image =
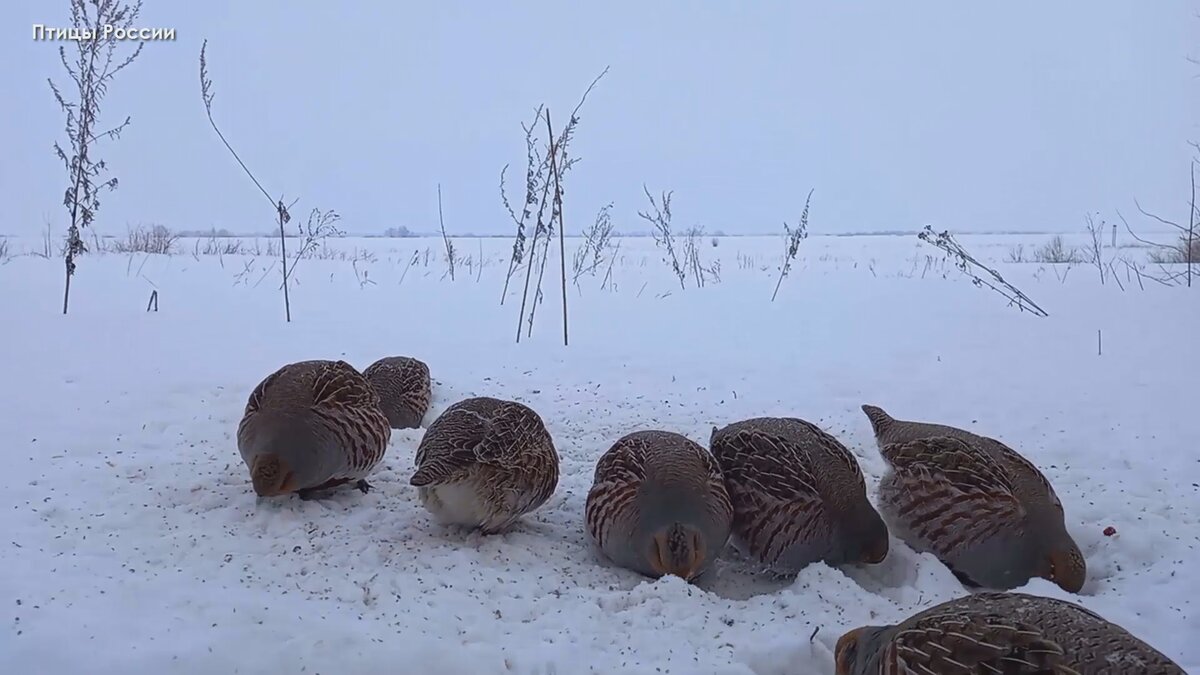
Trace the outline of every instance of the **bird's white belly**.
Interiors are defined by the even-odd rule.
[[[419,496],[423,504],[439,523],[446,525],[478,526],[489,519],[490,512],[469,483],[457,483],[422,487],[418,489]]]

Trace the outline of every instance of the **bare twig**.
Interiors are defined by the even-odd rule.
[[[118,0],[70,0],[72,31],[78,37],[73,40],[77,50],[73,60],[68,59],[66,46],[59,48],[60,61],[76,88],[77,100],[69,101],[53,80],[48,80],[53,95],[65,117],[65,128],[70,154],[56,141],[53,150],[68,171],[69,185],[64,194],[63,203],[70,215],[64,254],[65,274],[63,314],[68,314],[71,282],[77,267],[75,258],[88,252],[80,232],[91,225],[100,206],[99,190],[116,190],[119,179],[98,180],[107,169],[106,161],[94,158],[93,145],[101,139],[117,139],[132,120],[128,117],[119,125],[101,133],[95,131],[101,103],[115,75],[135,60],[145,46],[142,41],[128,57],[114,64],[115,50],[120,42],[112,29],[129,29],[142,9],[140,0],[131,5]]]
[[[419,260],[420,255],[418,250],[414,248],[414,253],[409,259],[398,283],[398,286],[402,284],[409,270],[413,264]]]
[[[568,324],[565,255],[562,190],[560,176],[555,156],[551,154],[551,172],[554,182],[554,206],[552,214],[557,214],[558,220],[558,231],[560,247],[560,262],[562,305],[563,333],[564,346],[568,346]],[[545,117],[548,137],[553,145],[554,136],[551,124],[549,108],[547,109]]]
[[[476,280],[478,284],[481,279],[481,277],[484,264],[483,242],[483,238],[478,239],[479,249],[479,258],[477,268],[477,276]]]
[[[1179,229],[1175,244],[1166,244],[1145,239],[1137,235],[1123,215],[1118,210],[1118,215],[1129,233],[1135,240],[1152,248],[1148,258],[1159,266],[1162,276],[1144,275],[1153,280],[1168,285],[1192,285],[1194,265],[1200,261],[1200,241],[1197,237],[1198,215],[1196,200],[1196,188],[1195,177],[1197,161],[1193,160],[1190,166],[1190,193],[1188,203],[1189,212],[1187,225],[1183,226],[1148,211],[1135,201],[1138,211],[1145,216],[1155,221]],[[1175,264],[1182,264],[1185,268],[1181,271],[1166,267]]]
[[[544,183],[541,159],[532,133],[543,112],[543,106],[536,108],[533,122],[528,125],[521,123],[525,134],[527,154],[526,190],[521,216],[517,216],[508,199],[505,184],[505,176],[508,164],[502,169],[500,179],[500,191],[503,204],[516,225],[517,229],[501,299],[501,305],[503,305],[514,270],[524,261],[526,236],[525,231],[526,224],[531,215],[531,207],[537,203],[536,193],[540,184]]]
[[[800,219],[799,223],[795,229],[790,228],[785,221],[784,225],[786,234],[786,242],[785,257],[777,283],[772,295],[771,302],[775,300],[783,279],[788,275],[792,262],[797,256],[800,244],[808,235],[808,216],[813,189],[810,189]]]
[[[594,274],[604,262],[606,251],[611,254],[613,225],[610,212],[614,204],[610,202],[600,209],[593,224],[583,232],[583,243],[576,251],[573,258],[572,280],[578,286],[579,278],[586,273]]]
[[[1089,234],[1090,242],[1089,247],[1087,250],[1088,262],[1092,263],[1097,268],[1101,284],[1104,285],[1106,280],[1106,272],[1102,256],[1102,250],[1103,246],[1102,242],[1103,230],[1106,225],[1102,219],[1098,224],[1090,213],[1085,216],[1086,224],[1086,229]]]
[[[678,278],[682,289],[685,289],[686,273],[675,252],[674,237],[671,230],[671,212],[670,203],[673,191],[663,192],[661,196],[661,206],[650,193],[648,189],[644,184],[643,189],[653,211],[653,215],[647,211],[639,211],[638,215],[652,224],[655,244],[663,250],[666,262]]]
[[[452,243],[447,234],[444,223],[442,208],[441,186],[439,182],[437,190],[438,196],[439,223],[446,250],[447,261],[450,279],[453,281],[455,277],[455,252]]]
[[[314,207],[310,212],[306,225],[298,226],[297,230],[301,238],[301,248],[296,252],[290,268],[285,273],[285,282],[293,277],[300,260],[310,256],[319,245],[323,246],[326,239],[330,237],[342,237],[345,233],[335,224],[341,220],[341,216],[332,210],[324,211]]]
[[[549,123],[549,116],[544,107],[538,107],[534,124],[542,117],[546,118],[549,139],[545,154],[530,173],[534,178],[527,180],[526,207],[519,218],[504,199],[511,216],[518,225],[518,233],[509,267],[509,277],[516,268],[524,251],[524,225],[535,212],[530,208],[536,201],[532,198],[536,187],[540,186],[542,195],[536,213],[535,227],[526,262],[526,277],[518,322],[516,341],[520,341],[522,324],[526,319],[526,308],[530,309],[527,318],[528,331],[526,335],[531,335],[537,306],[542,300],[542,281],[549,254],[550,241],[557,219],[560,230],[560,253],[566,251],[562,231],[562,187],[565,176],[578,159],[569,156],[568,149],[579,120],[578,113],[590,92],[608,70],[607,67],[587,88],[560,134],[555,136]],[[531,127],[523,127],[526,132],[529,166],[534,167],[537,154],[531,143]],[[529,295],[533,266],[536,261],[539,267],[538,279],[531,305]],[[563,283],[564,317],[566,313],[565,272],[565,259],[560,262]],[[507,277],[502,298],[507,295],[508,280]],[[552,201],[550,190],[552,184],[556,187]],[[546,206],[550,205],[550,214],[546,214]],[[566,341],[566,331],[564,327],[564,341]]]
[[[981,263],[967,252],[953,237],[947,230],[937,234],[927,224],[923,231],[918,234],[919,238],[955,257],[956,265],[961,272],[971,278],[974,285],[988,288],[1006,298],[1011,306],[1015,305],[1021,311],[1028,310],[1036,316],[1047,317],[1047,313],[1026,295],[1007,281],[995,270]],[[978,271],[985,272],[990,279],[982,277]]]
[[[601,289],[610,288],[615,288],[615,284],[612,279],[612,269],[619,252],[621,241],[618,241],[611,255],[610,255],[608,267],[604,279],[602,280]]]
[[[516,340],[519,344],[522,322],[524,321],[534,261],[536,257],[537,243],[544,233],[549,237],[545,223],[543,219],[545,206],[548,198],[548,191],[551,184],[550,181],[543,181],[541,201],[534,230],[534,235],[529,250],[529,256],[526,266],[526,276],[518,321]],[[530,332],[532,328],[532,319],[533,313],[531,309],[529,317]],[[551,147],[551,152],[555,151]]]
[[[207,40],[203,40],[199,59],[201,91],[207,117],[215,133],[243,170],[275,210],[280,242],[280,260],[282,264],[283,292],[285,304],[285,320],[290,323],[290,309],[289,278],[285,226],[291,219],[288,206],[284,204],[282,197],[276,199],[271,197],[261,183],[249,169],[219,129],[212,114],[212,104],[215,98],[211,80],[208,76],[206,54]]]

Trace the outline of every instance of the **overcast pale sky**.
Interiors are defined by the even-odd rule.
[[[267,230],[273,212],[221,145],[205,119],[198,85],[198,52],[207,37],[218,124],[270,192],[301,198],[296,209],[335,208],[349,230],[371,232],[394,226],[430,231],[437,226],[436,184],[443,186],[447,227],[453,232],[501,233],[511,229],[498,197],[498,173],[506,162],[521,170],[525,149],[520,124],[544,101],[561,123],[593,77],[612,65],[584,108],[573,150],[581,159],[567,181],[567,227],[576,230],[610,200],[617,229],[642,230],[643,182],[654,192],[673,188],[676,223],[734,232],[774,232],[799,215],[807,189],[815,188],[811,227],[815,233],[918,228],[926,223],[955,230],[1077,230],[1086,211],[1131,210],[1133,198],[1185,219],[1190,139],[1200,139],[1200,68],[1186,59],[1200,55],[1200,3],[1195,0],[1012,0],[994,3],[877,0],[840,3],[617,0],[601,3],[551,1],[323,2],[146,0],[139,25],[176,28],[176,41],[148,43],[139,59],[117,78],[103,104],[104,122],[134,118],[123,138],[100,149],[121,187],[104,197],[95,227],[115,235],[136,223],[161,223],[175,229]],[[9,0],[1,44],[0,233],[29,234],[65,227],[65,171],[50,150],[63,125],[45,78],[63,78],[55,43],[32,40],[32,24],[68,26],[67,0]]]

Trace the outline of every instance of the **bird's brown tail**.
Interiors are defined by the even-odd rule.
[[[876,406],[864,404],[860,407],[869,420],[876,435],[880,434],[890,426],[895,420],[881,408]]]
[[[292,477],[291,473],[276,454],[257,455],[253,460],[250,473],[254,491],[260,496],[274,496],[291,491],[288,484]]]

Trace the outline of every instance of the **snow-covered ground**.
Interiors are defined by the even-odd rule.
[[[731,555],[695,588],[671,578],[653,582],[608,565],[592,550],[583,527],[583,508],[595,461],[620,435],[644,427],[676,430],[706,445],[711,427],[758,415],[795,415],[817,422],[856,452],[872,493],[884,468],[859,405],[875,403],[899,417],[947,423],[998,436],[1043,468],[1064,501],[1070,529],[1088,557],[1090,579],[1077,600],[1142,637],[1190,670],[1200,670],[1200,486],[1194,336],[1200,333],[1200,291],[1139,281],[1124,264],[1103,286],[1094,267],[1003,262],[1015,245],[1037,248],[1048,236],[962,236],[962,243],[1028,293],[1050,316],[1023,314],[969,281],[917,237],[811,237],[773,303],[781,238],[724,238],[700,247],[706,264],[719,259],[721,282],[681,290],[649,238],[624,238],[607,287],[604,269],[569,286],[570,345],[563,348],[557,259],[551,257],[532,334],[515,343],[523,275],[500,305],[510,239],[456,240],[465,261],[449,280],[439,240],[340,239],[328,245],[341,253],[300,261],[291,294],[293,322],[284,323],[278,268],[264,255],[195,255],[205,242],[182,240],[175,255],[99,254],[81,259],[68,317],[61,314],[62,261],[21,254],[40,242],[10,241],[13,257],[0,267],[1,351],[7,364],[0,420],[7,508],[0,511],[0,671],[8,673],[436,673],[781,675],[832,672],[832,644],[846,628],[891,621],[965,592],[944,566],[897,543],[879,567],[835,569],[815,564],[793,580],[764,579]],[[407,481],[421,432],[396,432],[370,494],[349,490],[319,501],[255,500],[234,443],[235,428],[251,387],[282,363],[309,358],[342,358],[360,367],[392,353],[416,356],[429,363],[435,382],[432,418],[457,399],[482,393],[527,402],[545,418],[562,457],[562,478],[554,498],[510,533],[486,538],[433,524]],[[1039,579],[1024,591],[1071,597]],[[157,290],[159,312],[145,312],[151,290]],[[1142,260],[1140,248],[1110,252]]]

